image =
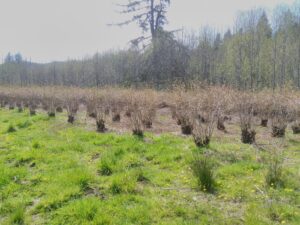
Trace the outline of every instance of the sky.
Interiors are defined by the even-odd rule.
[[[32,61],[43,63],[53,61],[60,61],[70,59],[78,59],[89,56],[97,52],[103,52],[112,49],[120,49],[128,47],[129,41],[141,34],[136,24],[122,27],[114,26],[108,26],[108,24],[122,22],[125,18],[118,13],[118,8],[115,3],[126,3],[126,0],[0,0],[0,57],[3,59],[8,52],[15,53],[20,52],[23,56]],[[262,7],[270,11],[277,5],[283,3],[292,4],[295,0],[171,0],[168,16],[169,23],[167,29],[187,28],[189,30],[198,30],[202,27],[208,25],[222,31],[232,27],[237,12],[241,10],[246,10],[255,7]]]

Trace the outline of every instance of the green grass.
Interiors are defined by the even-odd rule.
[[[214,164],[212,168],[214,174],[215,190],[213,194],[199,190],[199,181],[192,171],[193,155],[199,152],[191,138],[178,137],[170,134],[155,135],[146,133],[144,140],[129,134],[120,135],[112,133],[100,134],[89,130],[81,123],[67,124],[65,112],[54,117],[50,119],[44,112],[31,117],[27,111],[19,113],[16,111],[0,110],[0,224],[147,224],[254,224],[300,224],[299,208],[300,136],[292,135],[289,130],[286,138],[282,176],[284,184],[282,188],[269,187],[266,182],[269,154],[263,150],[258,150],[251,146],[239,143],[239,133],[235,138],[213,139],[209,147],[199,151],[209,156]],[[12,123],[15,132],[7,132]]]

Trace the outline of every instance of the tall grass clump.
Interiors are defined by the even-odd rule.
[[[192,169],[194,174],[197,179],[198,186],[202,191],[210,193],[214,193],[216,189],[214,174],[214,168],[213,163],[209,156],[203,155],[199,153],[195,153],[193,157],[192,165]]]
[[[274,149],[270,152],[268,162],[268,167],[266,177],[266,184],[270,187],[279,188],[284,186],[283,173],[283,161],[284,163],[283,151],[278,148],[274,146]]]
[[[108,176],[112,175],[113,171],[109,161],[104,159],[102,160],[101,161],[99,171],[102,176]]]
[[[9,224],[21,225],[25,225],[25,218],[24,207],[22,205],[18,205],[20,206],[17,206],[9,217]]]
[[[114,178],[110,186],[110,192],[115,195],[123,193],[127,194],[131,194],[136,192],[136,180],[137,180],[134,176],[134,179],[131,174],[125,173],[125,174],[114,177]]]

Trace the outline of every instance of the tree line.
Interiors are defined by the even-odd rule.
[[[300,1],[296,1],[292,6],[280,5],[276,7],[270,17],[261,7],[241,12],[237,16],[233,28],[221,33],[211,27],[204,27],[198,32],[194,32],[182,30],[172,31],[167,31],[163,28],[167,22],[166,13],[170,1],[161,1],[157,3],[153,0],[137,0],[121,6],[123,8],[122,13],[133,14],[132,19],[119,24],[124,25],[133,22],[137,22],[144,35],[132,41],[129,49],[97,53],[91,57],[80,60],[70,60],[63,62],[55,62],[44,64],[34,63],[22,58],[20,54],[13,55],[9,53],[0,66],[0,84],[27,86],[25,85],[47,85],[88,86],[121,85],[128,86],[146,84],[161,88],[178,81],[188,83],[195,80],[217,85],[227,85],[242,89],[251,89],[274,88],[292,85],[300,88]],[[144,36],[149,32],[150,36]]]

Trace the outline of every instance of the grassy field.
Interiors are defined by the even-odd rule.
[[[300,135],[294,135],[288,130],[285,140],[276,140],[284,146],[283,179],[282,187],[269,187],[266,183],[266,177],[270,155],[269,150],[242,144],[239,139],[239,130],[237,126],[232,125],[233,135],[215,135],[209,147],[205,149],[196,148],[192,138],[171,134],[155,134],[147,133],[143,139],[127,134],[106,133],[98,134],[77,121],[74,125],[66,124],[66,114],[59,114],[54,118],[49,118],[44,112],[30,118],[28,111],[22,113],[1,109],[0,114],[0,224],[123,224],[254,224],[300,224],[300,200],[299,196],[300,180]],[[215,183],[215,192],[211,194],[201,190],[191,167],[196,154],[207,154],[213,165]],[[263,146],[265,139],[262,135],[257,141]],[[259,128],[258,132],[268,133],[268,128]]]

